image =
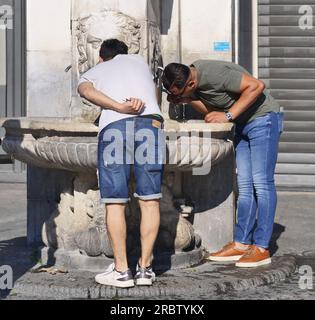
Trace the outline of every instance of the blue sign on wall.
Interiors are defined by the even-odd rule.
[[[214,51],[217,52],[227,52],[231,51],[231,49],[230,42],[214,42]]]

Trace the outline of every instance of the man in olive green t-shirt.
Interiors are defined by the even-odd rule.
[[[273,229],[277,199],[274,176],[277,159],[279,141],[282,130],[283,117],[279,105],[265,88],[265,83],[251,76],[247,70],[236,64],[229,62],[209,60],[197,60],[190,67],[182,64],[172,63],[165,68],[162,80],[164,88],[168,94],[168,100],[175,104],[188,103],[205,116],[205,122],[210,123],[223,123],[234,122],[236,126],[236,135],[235,142],[239,192],[238,205],[238,219],[234,237],[234,241],[224,246],[222,250],[208,255],[207,259],[214,261],[236,261],[236,267],[257,267],[271,263],[270,255],[268,250]]]
[[[227,122],[232,120],[236,123],[244,124],[260,116],[262,116],[270,112],[280,112],[280,106],[273,98],[265,88],[264,83],[252,77],[247,70],[239,65],[230,62],[211,60],[198,60],[192,64],[190,70],[186,69],[185,72],[191,72],[190,78],[186,87],[180,88],[176,86],[176,81],[179,81],[178,85],[180,86],[180,78],[176,80],[171,77],[167,77],[167,72],[171,72],[179,66],[184,65],[171,64],[165,69],[164,78],[164,86],[169,87],[173,84],[174,95],[169,95],[170,102],[187,102],[203,113],[207,114],[211,111],[217,111],[221,112],[219,115],[215,114],[206,118],[207,122]],[[231,113],[232,119],[224,118],[224,114],[222,115],[222,111]],[[201,107],[200,101],[206,108]],[[179,98],[186,98],[185,100]]]

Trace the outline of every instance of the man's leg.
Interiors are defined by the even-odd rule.
[[[164,166],[163,165],[163,149],[162,140],[163,136],[161,131],[162,125],[151,119],[139,118],[136,121],[135,157],[135,167],[136,189],[135,197],[138,198],[141,210],[141,224],[140,228],[142,253],[140,261],[140,267],[145,268],[150,267],[153,249],[158,234],[160,223],[160,200],[162,196],[161,190]],[[144,144],[143,140],[146,140]]]
[[[208,260],[221,262],[226,261],[230,262],[239,260],[246,252],[248,250],[251,243],[253,229],[256,219],[256,211],[257,207],[253,184],[251,164],[250,152],[248,139],[243,135],[244,127],[237,127],[236,134],[236,139],[235,143],[236,147],[236,161],[238,174],[237,178],[239,195],[238,194],[237,219],[237,223],[235,228],[234,241],[228,244],[218,251],[207,255],[206,258]]]
[[[142,118],[138,118],[136,122],[135,157],[135,168],[136,190],[134,196],[139,199],[141,210],[141,224],[140,228],[141,236],[141,245],[142,253],[135,279],[137,285],[152,285],[155,280],[155,274],[152,268],[152,255],[160,224],[160,200],[163,196],[161,191],[163,172],[163,150],[162,139],[160,139],[162,124],[151,119]]]
[[[99,137],[98,160],[98,165],[99,181],[101,197],[101,202],[106,205],[107,213],[106,222],[108,232],[114,255],[114,263],[102,274],[96,276],[95,280],[100,284],[125,288],[134,286],[134,282],[132,274],[128,267],[126,249],[126,230],[125,209],[129,199],[128,184],[130,176],[130,165],[125,162],[126,148],[126,130],[127,126],[126,121],[121,120],[113,123],[101,132]]]
[[[251,135],[252,162],[253,168],[253,178],[258,200],[258,216],[257,227],[254,234],[254,244],[261,248],[268,249],[273,230],[277,201],[277,195],[274,177],[277,160],[280,135],[278,116],[276,113],[270,113],[268,116],[261,118],[256,130],[252,130]]]
[[[107,213],[106,218],[107,229],[112,248],[114,255],[114,263],[111,264],[104,273],[99,274],[95,276],[95,280],[98,284],[117,287],[123,288],[127,288],[134,287],[135,284],[131,270],[128,267],[126,247],[126,229],[125,211],[126,205],[118,203],[118,204],[110,204],[106,204]]]
[[[236,150],[237,177],[238,189],[237,218],[234,239],[240,248],[241,249],[246,249],[241,245],[250,245],[252,242],[252,236],[253,230],[256,220],[257,206],[257,202],[255,194],[252,173],[252,163],[249,142],[245,136],[237,137]]]
[[[128,270],[128,266],[126,248],[127,229],[126,224],[125,213],[126,205],[120,204],[109,204],[106,206],[107,212],[107,217],[106,222],[110,240],[112,248],[114,254],[114,258],[116,270],[120,272],[124,272]]]
[[[139,200],[141,211],[141,224],[140,228],[141,238],[141,258],[139,262],[140,263],[140,267],[145,268],[151,266],[152,254],[155,242],[158,234],[160,223],[160,200],[149,201],[145,201]]]
[[[270,253],[268,249],[273,229],[277,200],[277,195],[274,180],[274,175],[277,159],[280,130],[278,120],[278,115],[273,112],[263,117],[259,117],[251,123],[251,129],[249,132],[252,162],[253,180],[257,196],[258,212],[257,226],[253,238],[254,244],[248,254],[238,261],[236,267],[257,267],[271,263]]]

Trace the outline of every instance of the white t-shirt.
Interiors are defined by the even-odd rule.
[[[145,109],[141,115],[149,115],[156,114],[162,116],[158,103],[156,95],[156,87],[149,67],[144,58],[139,55],[118,55],[114,59],[99,64],[94,67],[81,76],[79,81],[79,85],[84,82],[92,82],[95,88],[114,100],[121,103],[130,98],[138,98],[145,102]],[[100,131],[110,124],[125,118],[136,117],[137,115],[124,114],[111,110],[103,109],[99,124],[99,129]]]

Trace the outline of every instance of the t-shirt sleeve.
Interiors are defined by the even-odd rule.
[[[241,93],[241,83],[243,75],[243,73],[242,72],[238,70],[234,70],[228,67],[226,67],[223,72],[221,76],[222,78],[222,89],[228,92],[239,93]]]
[[[228,66],[220,64],[213,66],[207,70],[207,80],[211,87],[216,90],[220,92],[224,91],[229,92],[237,93],[241,93],[241,83],[243,75],[242,71],[231,68]]]
[[[96,82],[96,78],[95,78],[93,70],[92,69],[88,71],[81,76],[78,83],[78,88],[82,83],[87,82],[91,82],[95,87]]]

